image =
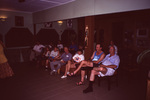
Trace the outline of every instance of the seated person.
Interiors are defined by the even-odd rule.
[[[52,50],[54,45],[53,42],[50,42],[48,46],[49,46],[50,50]]]
[[[84,49],[82,45],[80,44],[78,48],[83,50],[83,56],[84,54]]]
[[[60,56],[59,52],[58,47],[56,47],[55,45],[54,50],[51,51],[50,55],[50,59],[51,61],[56,59],[59,58],[59,54]]]
[[[93,84],[95,77],[95,75],[98,75],[99,77],[108,76],[112,76],[117,68],[119,67],[120,59],[118,55],[116,53],[115,55],[115,50],[114,46],[111,46],[109,50],[109,53],[111,54],[106,55],[106,56],[103,61],[102,64],[98,67],[94,67],[92,71],[91,72],[90,78],[89,85],[84,91],[83,89],[83,93],[86,93],[94,91],[93,90]]]
[[[71,76],[76,74],[80,69],[82,67],[89,67],[93,68],[94,67],[98,67],[101,62],[105,56],[104,51],[103,53],[102,48],[99,43],[98,45],[97,43],[96,47],[96,51],[94,51],[92,57],[91,56],[91,61],[82,61],[78,68],[72,73],[71,72]]]
[[[73,56],[73,58],[72,62],[70,61],[69,60],[67,65],[66,63],[66,67],[65,74],[60,78],[66,78],[69,73],[70,68],[76,68],[76,65],[77,67],[80,63],[80,62],[84,60],[83,50],[81,49],[79,49],[77,53]]]
[[[58,46],[59,51],[62,51],[63,49],[63,44],[61,44],[61,41],[58,41],[57,48]]]
[[[48,56],[48,59],[46,61],[46,68],[48,68],[48,62],[56,59],[59,57],[59,52],[57,47],[54,47],[54,51],[53,49]]]
[[[78,46],[72,41],[70,46],[69,47],[70,52],[73,54],[75,54],[77,52],[78,48]]]
[[[50,72],[51,76],[54,72],[55,74],[60,67],[61,69],[61,66],[67,64],[68,61],[72,59],[72,54],[69,52],[68,47],[64,47],[64,52],[61,56],[61,57],[58,58],[53,60],[51,63],[50,61],[51,73]],[[55,70],[54,65],[57,65],[57,67]],[[61,60],[60,61],[60,59],[61,59]]]
[[[38,42],[36,42],[36,44],[33,48],[32,52],[31,53],[32,57],[33,55],[35,56],[31,58],[38,60],[37,61],[38,63],[41,58],[43,49],[44,48],[46,47]]]
[[[50,53],[49,47],[46,47],[44,53],[43,54],[43,58],[42,56],[43,60],[46,60],[45,68],[48,68],[48,61],[51,51]]]

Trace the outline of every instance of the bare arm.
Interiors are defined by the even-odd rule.
[[[109,66],[104,65],[100,65],[100,67],[105,67],[112,68],[116,68],[118,66],[114,65],[107,65]]]
[[[94,57],[94,53],[95,53],[94,51],[91,57],[91,61]]]

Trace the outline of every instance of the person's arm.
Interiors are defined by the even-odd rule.
[[[75,62],[77,60],[75,59],[77,55],[76,53],[72,58]]]
[[[36,51],[36,44],[33,48],[33,51]]]
[[[114,65],[106,65],[108,66],[101,64],[100,67],[105,67],[112,68],[116,68],[118,66]]]
[[[69,58],[70,62],[72,58],[72,54],[70,53]]]
[[[94,57],[95,52],[93,52],[93,53],[90,60],[92,60]]]
[[[99,61],[92,61],[97,64],[102,61],[105,57],[105,56],[104,52],[99,59],[97,60]]]
[[[59,50],[58,53],[56,57],[54,58],[58,58],[60,55]]]

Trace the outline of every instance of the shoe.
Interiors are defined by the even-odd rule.
[[[45,66],[46,70],[48,67],[49,66]]]
[[[51,70],[50,75],[54,75],[52,74],[56,71],[52,71]]]
[[[86,88],[84,91],[83,89],[83,93],[86,93],[93,92],[93,88],[91,87]]]
[[[73,73],[67,74],[67,75],[72,77],[76,75],[75,74],[73,71]]]
[[[68,77],[63,75],[61,78],[62,79],[66,78]]]

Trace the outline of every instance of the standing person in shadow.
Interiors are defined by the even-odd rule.
[[[74,55],[77,51],[78,50],[78,46],[73,42],[75,41],[72,41],[70,46],[69,47],[70,53]]]
[[[8,61],[4,53],[3,48],[5,47],[1,40],[0,41],[0,78],[2,79],[13,76],[14,75],[13,71],[10,66],[9,67]]]

